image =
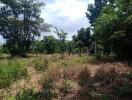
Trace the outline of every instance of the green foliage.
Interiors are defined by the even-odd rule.
[[[38,92],[34,92],[32,89],[24,90],[24,91],[17,94],[16,99],[17,100],[51,100],[55,95],[54,89],[52,88],[54,88],[53,84],[53,80],[49,78],[46,79],[45,78],[42,82],[43,89],[41,90],[43,91]]]
[[[60,89],[64,94],[65,95],[71,92],[72,85],[72,81],[70,80],[64,80],[62,88]]]
[[[67,33],[62,30],[58,30],[57,26],[56,28],[55,26],[55,31],[54,31],[57,35],[59,39],[60,45],[61,58],[63,59],[64,55],[64,51],[66,50],[65,40],[68,33]]]
[[[113,94],[114,94],[120,97],[125,97],[132,98],[132,86],[131,82],[132,80],[131,75],[131,71],[129,72],[128,70],[128,72],[118,75],[117,74],[112,84],[112,86]]]
[[[26,74],[26,61],[25,63],[23,59],[22,61],[16,60],[18,61],[14,60],[10,60],[12,61],[6,61],[0,64],[0,88],[3,88],[8,86],[14,81],[15,81],[20,78],[25,76]]]
[[[68,53],[70,57],[70,54],[75,52],[75,42],[73,41],[66,41],[66,50]]]
[[[16,99],[17,100],[37,100],[35,94],[32,89],[27,89],[29,90],[24,90],[24,91],[17,94]]]
[[[99,53],[95,55],[95,57],[97,60],[101,60],[102,57],[100,53]]]
[[[34,41],[33,41],[30,48],[32,50],[30,52],[34,54],[41,53],[43,53],[44,49],[43,51],[43,45],[42,41],[36,40]]]
[[[89,19],[91,24],[93,24],[93,23],[98,17],[99,16],[102,9],[105,5],[107,5],[108,2],[111,3],[115,0],[95,0],[95,4],[89,4],[88,7],[86,15],[88,19]]]
[[[132,80],[132,71],[130,72],[128,72],[127,77],[130,79],[128,80]]]
[[[85,28],[80,28],[82,29],[78,30],[77,40],[81,42],[83,46],[84,46],[88,47],[90,43],[91,34],[90,33],[90,28],[84,29]]]
[[[6,99],[8,100],[16,100],[15,97],[10,97],[8,98]]]
[[[41,9],[42,5],[43,7],[43,3],[35,0],[12,0],[6,1],[0,0],[4,5],[0,7],[0,34],[6,41],[6,46],[7,46],[9,51],[12,56],[17,55],[21,55],[19,56],[25,57],[27,52],[29,49],[32,42],[35,38],[35,36],[40,36],[40,32],[43,31],[48,31],[46,30],[50,27],[48,25],[43,23],[43,19],[40,17]]]
[[[99,52],[103,52],[109,55],[111,52],[115,54],[120,58],[124,60],[131,60],[132,56],[131,54],[132,48],[132,34],[131,36],[132,29],[131,31],[132,20],[131,16],[132,14],[131,9],[132,11],[132,4],[131,0],[130,0],[126,2],[126,0],[95,0],[95,5],[90,5],[88,9],[87,17],[89,18],[91,25],[92,23],[93,34],[94,32],[93,37],[97,42],[98,44],[102,45],[103,49],[102,51],[97,51]]]
[[[122,97],[123,95],[123,97],[127,96],[131,96],[132,94],[132,84],[130,82],[124,81],[121,85],[115,84],[113,86],[114,93],[117,94],[117,95]]]
[[[48,59],[44,58],[46,59],[40,58],[36,58],[38,59],[34,59],[33,62],[35,69],[39,71],[44,71],[48,68],[49,64],[49,63]]]
[[[9,52],[8,48],[7,48],[6,44],[4,44],[0,46],[0,52],[3,53],[8,54]]]
[[[87,29],[81,28],[82,29],[78,30],[78,32],[77,36],[73,36],[73,40],[76,44],[78,49],[79,49],[79,54],[83,53],[82,52],[83,49],[85,52],[84,48],[87,47],[88,50],[88,48],[91,43],[91,39],[90,28],[85,28]],[[86,49],[86,51],[87,51],[87,50]]]
[[[50,35],[51,36],[44,36],[42,41],[43,45],[43,48],[47,55],[48,54],[52,54],[56,52],[58,48],[58,44],[57,40],[54,36]]]
[[[54,91],[54,87],[53,80],[49,78],[50,79],[47,79],[43,80],[42,84],[43,88],[42,92],[38,93],[40,94],[40,98],[42,99],[51,100],[55,95]]]

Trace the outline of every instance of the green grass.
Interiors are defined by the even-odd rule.
[[[34,64],[34,68],[38,71],[44,71],[48,68],[49,64],[49,60],[45,58],[39,57],[41,58],[37,58],[33,59],[32,63]]]
[[[69,64],[84,64],[89,62],[93,59],[92,58],[91,56],[83,55],[81,56],[76,56],[69,60],[68,61]]]
[[[0,88],[4,88],[9,86],[12,82],[17,80],[18,79],[23,77],[26,76],[26,69],[27,61],[22,59],[16,60],[18,59],[12,59],[8,60],[2,60],[0,63]]]

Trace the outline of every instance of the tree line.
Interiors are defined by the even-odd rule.
[[[132,0],[95,0],[95,4],[88,4],[88,9],[86,13],[86,17],[87,17],[91,25],[87,28],[82,28],[78,30],[77,35],[73,35],[72,40],[67,40],[66,37],[68,33],[58,29],[54,27],[55,31],[53,31],[57,34],[58,38],[55,37],[50,35],[51,36],[44,36],[42,40],[36,40],[35,37],[42,35],[39,33],[49,31],[51,25],[46,24],[40,16],[42,7],[46,5],[38,0],[0,0],[1,4],[2,4],[0,8],[0,33],[6,41],[6,44],[4,44],[4,47],[9,48],[4,50],[7,50],[13,56],[15,55],[26,56],[27,53],[44,53],[46,54],[61,53],[63,59],[64,52],[68,52],[70,56],[71,53],[75,54],[76,53],[81,55],[82,53],[93,54],[105,55],[108,56],[113,55],[123,60],[132,60],[132,5]]]
[[[66,40],[66,37],[68,33],[58,29],[59,28],[54,27],[55,31],[53,32],[57,34],[58,38],[56,38],[53,36],[44,36],[42,40],[36,40],[36,36],[37,37],[41,36],[41,32],[45,32],[50,31],[50,29],[51,25],[45,23],[43,19],[40,16],[42,7],[46,6],[45,5],[44,3],[39,1],[40,0],[0,0],[0,34],[6,41],[6,43],[0,48],[4,49],[2,51],[6,53],[10,53],[12,56],[16,56],[16,55],[24,57],[26,57],[27,52],[28,53],[43,53],[47,54],[60,53],[62,54],[62,58],[63,58],[64,52],[68,52],[70,56],[71,53],[82,53],[82,48],[89,45],[90,32],[89,29],[86,29],[82,28],[82,29],[78,31],[78,35],[77,36],[73,36],[73,40]],[[88,42],[85,41],[89,40],[88,41]]]
[[[132,60],[132,0],[95,0],[95,4],[89,4],[88,6],[88,10],[86,14],[91,24],[91,30],[93,31],[93,35],[92,36],[95,44],[96,42],[97,46],[97,53],[101,53],[105,55],[108,55],[113,54],[117,57],[123,60]]]

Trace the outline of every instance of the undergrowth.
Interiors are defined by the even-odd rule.
[[[0,88],[4,88],[9,86],[12,82],[17,80],[18,79],[22,78],[22,77],[26,76],[26,68],[27,62],[26,64],[25,60],[20,60],[12,59],[14,60],[5,61],[0,63]]]

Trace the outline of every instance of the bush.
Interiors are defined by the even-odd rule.
[[[55,96],[54,87],[53,80],[50,78],[49,78],[42,80],[42,82],[43,90],[39,93],[40,97],[40,99],[38,100],[50,100]]]
[[[123,95],[124,97],[127,96],[129,97],[132,96],[132,84],[131,83],[126,81],[122,81],[122,84],[120,84],[114,83],[112,88],[113,88],[114,93],[117,95],[122,97]]]
[[[95,56],[97,60],[101,60],[102,57],[100,53],[96,54]]]
[[[21,92],[17,94],[16,99],[17,100],[51,100],[55,95],[53,87],[53,82],[49,77],[48,79],[44,79],[42,82],[43,89],[41,89],[43,90],[39,92],[35,92],[31,89],[28,89]]]
[[[64,80],[63,85],[63,87],[59,90],[65,94],[63,95],[68,95],[66,94],[70,93],[72,87],[71,83],[72,85],[72,81],[68,80]]]
[[[39,71],[44,71],[48,68],[49,62],[47,59],[37,58],[39,59],[34,59],[33,61],[35,69]]]
[[[16,99],[17,100],[37,100],[37,96],[36,98],[35,94],[32,89],[27,89],[29,90],[24,90],[24,91],[17,94]]]
[[[123,73],[117,76],[112,85],[113,93],[120,97],[128,97],[129,99],[132,98],[132,85],[131,81],[132,83],[131,77],[132,79],[131,74],[131,72],[126,72],[128,73]]]
[[[130,78],[128,79],[132,81],[132,72],[128,72],[127,77]]]
[[[26,63],[22,60],[23,61],[16,60],[18,61],[14,60],[10,60],[12,61],[8,61],[0,64],[0,88],[3,88],[8,86],[14,81],[20,78],[25,76],[26,74]]]

